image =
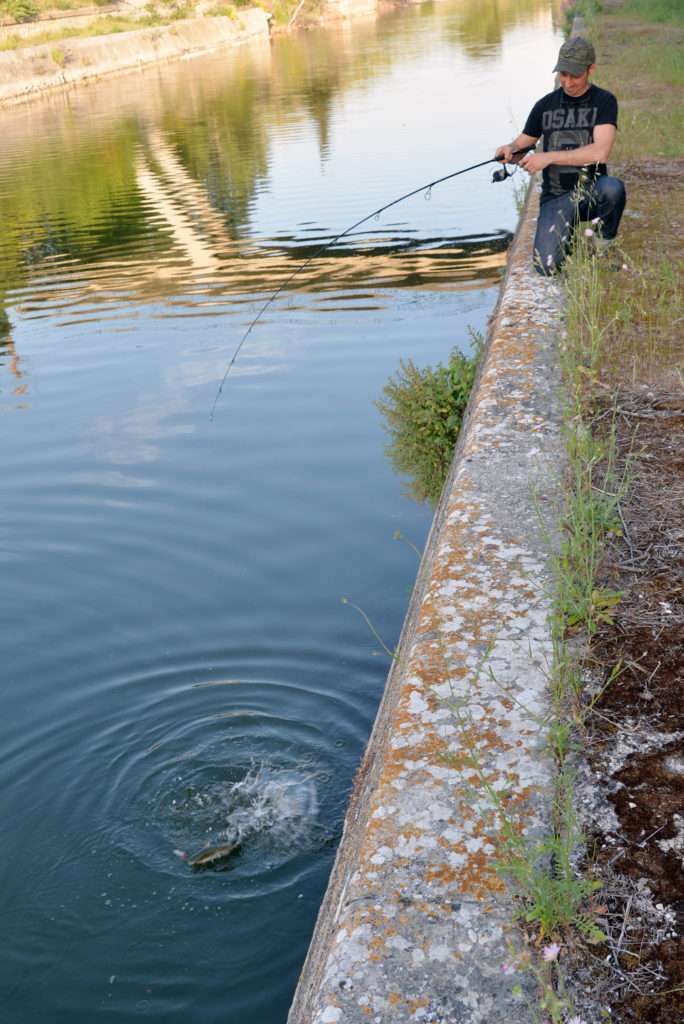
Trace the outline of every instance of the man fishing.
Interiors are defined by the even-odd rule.
[[[581,36],[573,36],[561,46],[554,71],[559,73],[560,87],[542,98],[534,105],[521,134],[509,144],[498,147],[495,156],[503,161],[517,163],[530,173],[543,171],[540,210],[534,244],[534,267],[542,275],[552,275],[560,269],[570,249],[574,232],[580,221],[595,221],[593,240],[597,254],[605,253],[616,235],[626,200],[623,182],[608,175],[606,164],[616,137],[618,105],[614,95],[588,81],[595,67],[595,53],[593,45]],[[512,152],[534,146],[541,136],[544,150],[514,157]]]

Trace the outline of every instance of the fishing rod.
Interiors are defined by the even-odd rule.
[[[516,173],[508,171],[505,161],[500,157],[494,157],[451,173],[404,194],[370,213],[351,225],[320,247],[297,268],[285,280],[264,303],[248,326],[227,365],[213,403],[209,419],[213,422],[215,411],[226,381],[246,340],[259,320],[269,307],[287,287],[293,279],[301,273],[316,259],[334,244],[371,219],[379,217],[382,213],[405,200],[423,192],[429,195],[435,186],[453,178],[495,162],[503,163],[503,167],[493,173],[492,182],[500,182]],[[512,151],[512,157],[519,157],[534,149],[535,145]]]

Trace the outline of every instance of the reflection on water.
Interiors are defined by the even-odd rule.
[[[8,325],[8,332],[4,337],[0,337],[0,367],[5,363],[9,372],[16,382],[13,388],[13,394],[16,396],[23,396],[26,391],[26,384],[21,382],[25,374],[20,367],[21,360],[17,354],[15,345],[9,330],[9,322]]]
[[[551,86],[556,47],[551,3],[544,0],[447,0],[148,70],[4,112],[0,162],[0,412],[4,423],[0,518],[3,714],[0,720],[0,794],[3,922],[8,940],[0,965],[2,1024],[90,1024],[104,1015],[126,1024],[140,1017],[197,1024],[283,1024],[327,878],[351,785],[387,672],[362,621],[340,603],[344,594],[364,609],[390,647],[395,643],[416,569],[415,554],[391,539],[397,529],[420,545],[430,526],[430,510],[407,500],[383,453],[386,440],[374,402],[402,358],[433,366],[487,323],[517,214],[509,185],[491,186],[488,167],[421,194],[336,242],[294,279],[260,319],[237,360],[212,423],[208,415],[231,353],[266,299],[321,247],[371,211],[424,183],[484,158],[519,129],[533,100]],[[194,872],[173,850],[192,854],[233,835],[243,843],[222,871]]]

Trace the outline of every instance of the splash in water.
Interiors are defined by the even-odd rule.
[[[213,783],[201,789],[186,787],[184,799],[175,805],[176,814],[182,819],[186,830],[193,825],[197,827],[198,848],[189,855],[185,850],[174,850],[175,854],[196,868],[224,864],[233,854],[237,854],[247,842],[259,839],[267,840],[269,846],[284,852],[302,845],[317,820],[318,806],[315,776],[261,765],[253,768],[241,779],[235,782]]]

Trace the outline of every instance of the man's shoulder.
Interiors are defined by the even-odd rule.
[[[617,102],[615,95],[610,91],[592,83],[591,89],[593,90],[593,96],[594,102]]]

